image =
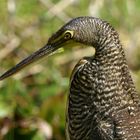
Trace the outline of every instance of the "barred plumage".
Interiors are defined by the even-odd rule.
[[[124,52],[120,43],[118,35],[116,31],[106,22],[102,20],[95,18],[91,18],[81,18],[76,20],[74,24],[81,26],[81,23],[84,27],[84,29],[80,28],[80,31],[86,29],[86,33],[87,39],[85,42],[90,41],[89,45],[93,45],[96,50],[95,56],[81,59],[75,68],[71,80],[68,109],[67,128],[68,139],[73,140],[111,140],[140,139],[140,121],[139,102],[139,98],[137,94],[131,77],[128,68],[125,57]],[[90,30],[87,30],[87,26],[90,26]],[[94,36],[90,34],[93,32]]]
[[[117,33],[111,25],[105,21],[98,18],[90,17],[80,17],[72,20],[65,25],[53,35],[45,46],[22,61],[14,67],[1,76],[0,79],[1,80],[15,73],[27,65],[46,55],[48,55],[54,51],[61,47],[65,47],[71,43],[79,43],[94,47],[96,51],[94,56],[89,57],[85,57],[79,61],[79,62],[75,67],[72,74],[70,84],[70,91],[68,99],[66,127],[67,140],[140,140],[140,100],[138,95],[136,92],[134,84],[129,71],[124,52]]]

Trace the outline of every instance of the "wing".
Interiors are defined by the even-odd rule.
[[[102,130],[100,124],[103,125],[102,120],[101,124],[97,123],[97,119],[94,118],[98,117],[94,114],[97,114],[97,110],[94,106],[93,100],[96,90],[95,92],[96,86],[97,88],[96,82],[98,75],[97,76],[98,69],[97,65],[93,63],[93,59],[91,64],[90,59],[91,58],[85,58],[81,60],[80,60],[78,64],[76,66],[72,74],[71,79],[70,93],[68,98],[67,117],[67,121],[66,125],[67,131],[66,129],[67,139],[70,140],[112,140],[111,138],[112,136],[110,135],[114,132],[110,131],[115,126],[112,126],[113,123],[108,122],[103,123],[109,125],[102,126]]]

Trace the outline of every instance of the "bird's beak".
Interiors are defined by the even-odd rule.
[[[37,51],[32,54],[26,58],[24,59],[16,65],[7,71],[2,75],[0,76],[0,80],[2,80],[16,73],[25,67],[34,62],[45,56],[47,56],[51,54],[60,47],[58,47],[58,46],[54,44],[55,45],[50,45],[48,44],[46,45]]]

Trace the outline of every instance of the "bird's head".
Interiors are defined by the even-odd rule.
[[[47,44],[42,48],[32,54],[31,55],[20,62],[15,66],[6,72],[1,76],[0,75],[0,80],[2,80],[14,74],[25,67],[26,66],[36,61],[45,56],[47,56],[51,54],[61,47],[65,47],[71,44],[72,45],[74,45],[74,43],[80,43],[86,45],[96,45],[96,43],[98,40],[99,35],[98,28],[99,30],[98,22],[96,21],[100,20],[92,17],[78,17],[80,18],[76,18],[70,21],[62,27],[54,34],[50,37]],[[97,22],[96,24],[94,23]],[[101,23],[101,20],[100,21]]]
[[[48,41],[48,45],[49,44],[53,45],[51,46],[64,47],[70,44],[78,43],[86,45],[95,45],[98,39],[98,25],[94,23],[99,19],[91,17],[79,17],[72,20],[67,23],[62,27],[54,34],[52,35]]]

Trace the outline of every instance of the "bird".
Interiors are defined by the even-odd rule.
[[[140,140],[140,98],[137,92],[131,75],[129,69],[123,48],[117,32],[112,25],[108,22],[100,18],[87,16],[77,17],[69,21],[64,25],[55,33],[49,38],[45,46],[41,48],[20,62],[15,66],[9,70],[4,73],[0,78],[2,80],[14,74],[22,69],[26,66],[36,61],[45,56],[48,56],[57,50],[64,47],[70,46],[74,46],[77,44],[84,44],[86,48],[87,46],[95,48],[95,54],[81,58],[74,68],[71,75],[67,106],[66,113],[66,139],[69,140]]]

